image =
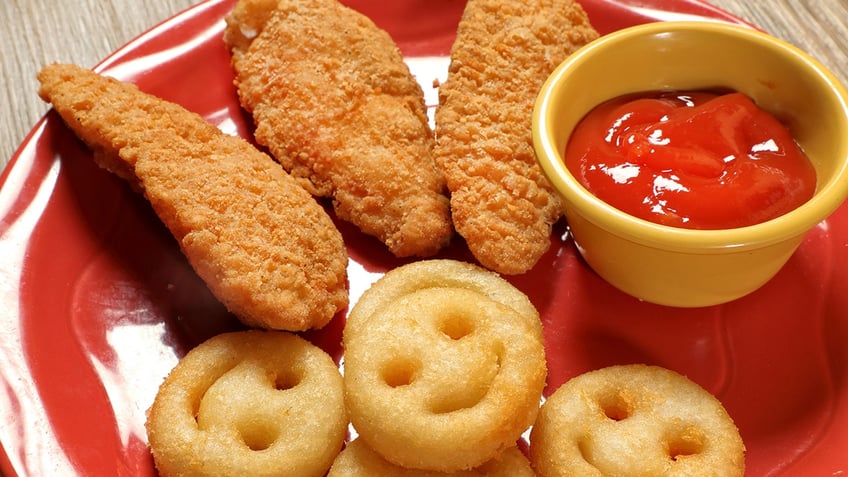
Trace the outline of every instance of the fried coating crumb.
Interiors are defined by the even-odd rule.
[[[156,213],[173,234],[191,265],[217,298],[244,323],[251,326],[297,331],[324,326],[337,312],[347,307],[346,268],[348,259],[342,237],[323,208],[271,158],[240,137],[226,135],[199,116],[178,105],[142,92],[136,87],[76,66],[56,64],[44,67],[39,74],[41,98],[51,103],[67,124],[92,150],[98,164],[126,179],[149,200]]]
[[[333,0],[240,0],[227,18],[225,41],[232,52],[232,64],[236,73],[236,84],[242,106],[254,116],[256,138],[312,195],[332,197],[336,215],[384,242],[395,256],[430,256],[445,246],[453,233],[444,178],[433,162],[432,152],[434,140],[428,123],[422,90],[410,72],[391,37],[363,15]]]
[[[575,50],[599,36],[581,6],[573,0],[538,0],[521,2],[504,0],[469,0],[463,14],[452,50],[448,77],[439,89],[439,105],[436,112],[436,163],[444,171],[451,196],[452,217],[457,233],[463,237],[477,260],[484,266],[503,274],[519,274],[531,269],[549,247],[552,226],[562,215],[561,204],[537,163],[532,144],[531,123],[533,104],[541,86],[556,66]]]

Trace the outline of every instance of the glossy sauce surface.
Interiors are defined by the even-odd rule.
[[[742,93],[696,92],[656,92],[618,97],[597,106],[578,125],[571,137],[565,153],[566,166],[587,190],[614,207],[640,218],[664,225],[696,229],[717,229],[741,227],[767,221],[793,210],[813,196],[816,182],[815,170],[786,127]]]

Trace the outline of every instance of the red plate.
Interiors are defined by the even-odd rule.
[[[51,112],[32,131],[0,178],[0,320],[0,371],[3,384],[0,469],[4,475],[154,475],[142,424],[160,381],[186,350],[220,331],[239,328],[238,322],[217,303],[187,265],[171,236],[144,201],[115,177],[97,168],[85,149]],[[544,318],[551,390],[577,373],[617,363],[646,362],[681,371],[716,395],[736,420],[746,444],[749,475],[839,475],[848,471],[848,383],[848,266],[848,208],[843,207],[812,231],[781,273],[758,292],[727,305],[697,310],[672,309],[641,303],[612,289],[581,262],[563,224],[558,225],[551,250],[531,272],[511,280],[530,296]],[[237,104],[228,57],[221,40],[223,18],[235,0],[210,0],[152,29],[105,60],[97,70],[137,83],[142,89],[196,110],[226,131],[249,135],[249,122]],[[462,3],[451,0],[386,2],[350,1],[396,38],[433,103],[432,80],[443,77]],[[702,18],[742,22],[706,4],[687,0],[624,2],[582,0],[595,26],[602,32],[657,19]],[[339,224],[350,248],[351,302],[384,271],[399,264],[380,244],[344,224]],[[342,316],[323,331],[308,335],[338,357]],[[470,259],[462,244],[455,244],[444,256]]]

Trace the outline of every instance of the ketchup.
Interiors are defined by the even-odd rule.
[[[660,224],[691,229],[719,229],[741,227],[766,221],[792,211],[813,196],[816,182],[815,170],[788,130],[775,118],[759,108],[745,94],[734,92],[725,94],[702,91],[689,92],[662,92],[618,97],[597,106],[577,126],[565,150],[565,165],[584,187],[603,201],[634,216]]]

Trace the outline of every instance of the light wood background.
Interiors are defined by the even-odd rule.
[[[0,98],[0,170],[5,166],[32,127],[48,108],[37,96],[36,72],[44,64],[56,61],[75,63],[90,68],[117,48],[154,25],[197,2],[197,0],[89,0],[66,1],[46,0],[0,0],[0,15]],[[786,40],[805,50],[833,70],[844,84],[848,85],[848,0],[710,0],[712,4],[752,23],[769,33]]]

